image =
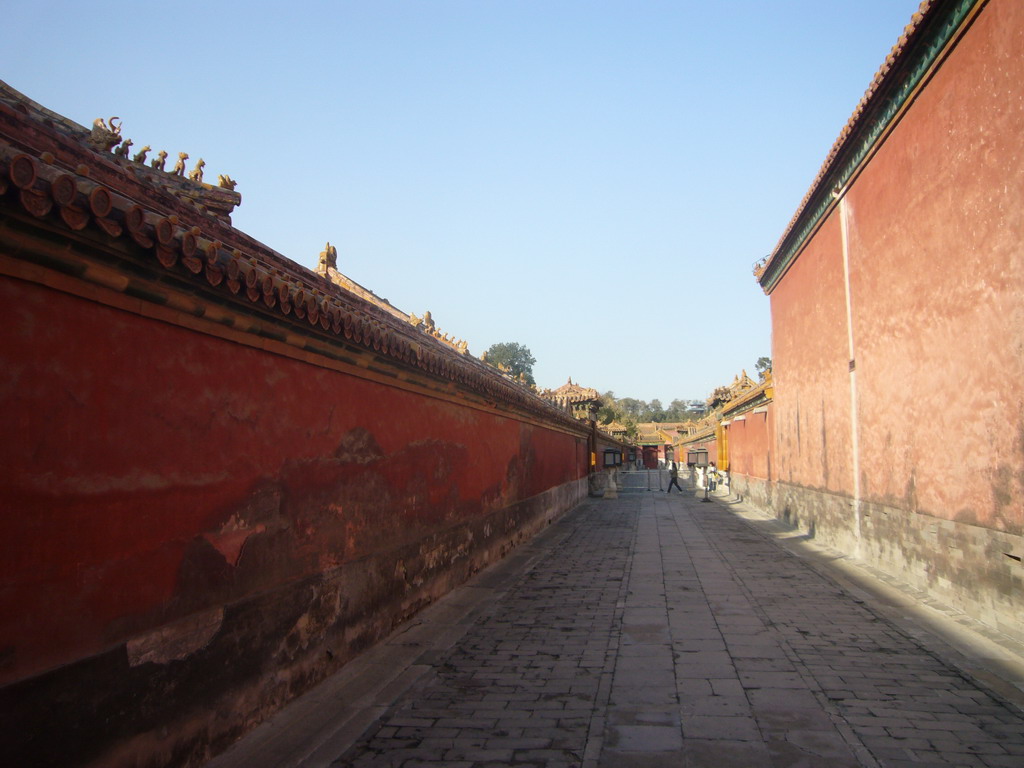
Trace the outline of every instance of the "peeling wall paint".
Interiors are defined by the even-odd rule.
[[[476,571],[498,558],[586,496],[586,429],[568,430],[371,381],[58,292],[39,284],[0,277],[0,404],[15,439],[0,442],[0,498],[0,731],[0,740],[37,765],[185,765],[200,762]]]

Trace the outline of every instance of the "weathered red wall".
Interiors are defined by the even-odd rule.
[[[849,494],[853,492],[849,382],[849,360],[842,256],[839,223],[834,215],[822,228],[771,295],[773,332],[773,374],[777,397],[773,407],[777,430],[777,478],[787,482]]]
[[[1024,256],[1020,245],[1024,224],[1024,4],[1011,0],[993,0],[976,6],[973,21],[855,177],[771,293],[776,436],[772,450],[774,484],[758,491],[780,516],[791,517],[828,544],[859,555],[1015,637],[1024,637],[1019,587],[1019,562],[1024,543]],[[848,323],[842,226],[845,219],[849,286]],[[822,190],[834,183],[825,173]]]
[[[1019,243],[1024,224],[1024,108],[1019,95],[1024,76],[1024,5],[1011,1],[990,3],[845,195],[856,384],[861,496],[867,500],[1018,533],[1024,530],[1024,322],[1024,262]],[[772,294],[773,358],[777,397],[779,477],[785,481],[843,494],[853,492],[850,404],[851,390],[839,211],[837,207]]]
[[[940,517],[1018,533],[1024,532],[1024,260],[1021,243],[1024,226],[1024,55],[1024,3],[1002,0],[989,4],[852,188],[847,198],[863,468],[862,488],[865,498]]]
[[[766,480],[771,479],[772,454],[771,449],[771,432],[772,406],[768,405],[756,413],[748,410],[743,420],[732,419],[728,427],[729,471],[731,476],[740,475]]]
[[[103,750],[163,727],[173,732],[151,763],[189,762],[316,680],[423,605],[579,499],[586,473],[586,436],[368,380],[11,278],[0,280],[0,407],[8,438],[0,442],[0,682],[10,684],[0,695],[7,736],[24,736],[62,696],[79,702],[66,713],[70,723],[63,753],[39,731],[25,749],[43,764],[103,761]],[[219,701],[222,723],[209,710]]]

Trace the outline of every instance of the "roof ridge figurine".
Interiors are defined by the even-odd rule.
[[[114,116],[109,118],[109,124],[101,118],[95,119],[90,133],[86,140],[87,144],[94,149],[101,152],[108,152],[121,142],[121,125],[114,121],[120,121],[119,117]]]
[[[205,165],[205,161],[201,158],[197,162],[195,168],[188,175],[189,180],[199,183],[203,183],[203,169]]]

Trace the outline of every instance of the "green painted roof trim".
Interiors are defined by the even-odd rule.
[[[896,63],[865,107],[865,112],[839,151],[836,163],[821,177],[789,234],[772,255],[758,281],[767,294],[773,290],[835,202],[831,191],[845,187],[890,128],[908,100],[917,89],[941,53],[956,35],[974,8],[988,0],[957,0],[945,3],[939,1],[923,23],[920,39],[915,40],[903,53],[905,59]]]

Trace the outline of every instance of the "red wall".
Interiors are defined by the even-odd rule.
[[[1024,56],[1024,4],[1006,0],[989,4],[857,182],[849,198],[851,289],[855,298],[854,330],[858,351],[858,395],[864,463],[864,497],[940,517],[1021,533],[1024,529],[1024,258],[1020,245],[1024,226]]]
[[[22,682],[8,690],[12,712],[27,711],[32,695],[44,710],[55,686],[101,689],[116,682],[77,670],[89,657],[123,659],[133,639],[185,617],[274,595],[305,588],[314,605],[334,577],[354,565],[346,585],[338,586],[322,639],[335,635],[332,658],[343,660],[412,611],[570,505],[586,469],[586,436],[368,380],[11,278],[0,278],[0,402],[8,439],[0,441],[0,638],[2,683]],[[292,695],[330,670],[320,655],[281,698]],[[256,623],[244,642],[278,644],[281,638]],[[169,706],[182,708],[173,678],[164,690]],[[209,699],[249,680],[205,689]],[[268,645],[266,663],[287,663]],[[286,629],[302,619],[280,619]]]
[[[783,481],[846,495],[854,491],[851,396],[856,395],[860,494],[865,499],[939,517],[1020,533],[1024,528],[1024,301],[1024,267],[1020,245],[1024,224],[1024,103],[1019,97],[1024,75],[1024,5],[1013,0],[991,1],[844,196],[848,227],[848,252],[855,376],[850,376],[840,214],[838,206],[771,295],[779,477]]]
[[[833,216],[822,228],[771,295],[773,331],[773,377],[776,393],[774,416],[777,427],[777,479],[809,487],[853,494],[849,387],[849,358],[840,231],[837,218]]]
[[[729,458],[729,471],[731,475],[743,475],[764,480],[772,479],[771,469],[772,457],[771,449],[772,443],[772,406],[768,405],[759,413],[748,411],[742,420],[733,419],[727,427]]]
[[[3,408],[18,439],[0,443],[6,509],[0,524],[0,567],[5,588],[0,611],[5,643],[14,642],[14,676],[66,660],[68,654],[93,651],[165,615],[170,601],[194,610],[215,599],[209,594],[181,595],[183,560],[201,539],[215,544],[230,568],[244,568],[245,550],[237,551],[246,535],[267,537],[288,520],[288,556],[254,569],[232,589],[233,597],[424,535],[426,530],[523,499],[582,476],[574,438],[351,377],[91,303],[26,283],[0,282],[0,304],[5,310],[0,351],[4,371]]]

